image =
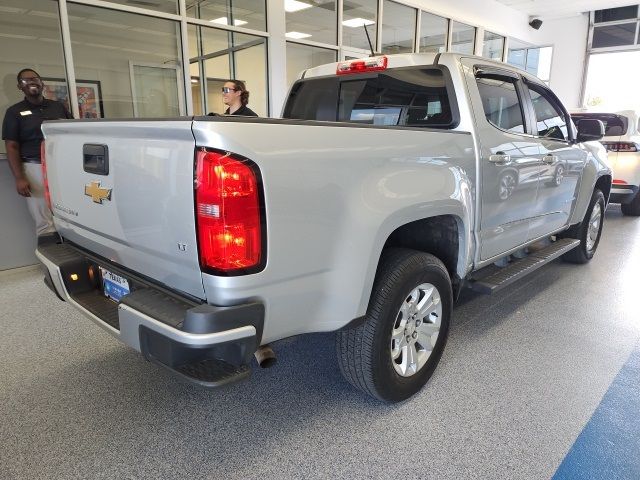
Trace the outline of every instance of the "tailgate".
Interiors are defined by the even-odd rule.
[[[204,293],[198,257],[194,213],[194,140],[191,129],[191,119],[180,120],[72,121],[44,122],[43,129],[45,138],[47,173],[56,228],[64,238],[127,269],[139,273],[171,288],[204,299]],[[99,159],[104,154],[108,168],[104,168]]]

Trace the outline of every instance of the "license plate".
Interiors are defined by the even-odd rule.
[[[122,297],[130,292],[128,281],[124,278],[109,271],[101,267],[100,270],[103,282],[103,291],[105,296],[117,302],[119,302]]]

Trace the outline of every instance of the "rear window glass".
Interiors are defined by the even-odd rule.
[[[324,120],[386,126],[401,126],[443,128],[451,128],[455,127],[454,118],[443,72],[437,69],[413,68],[388,71],[378,75],[334,77],[307,80],[299,82],[294,86],[285,109],[284,117],[305,120]]]
[[[605,136],[620,136],[626,134],[628,127],[628,119],[624,116],[609,114],[571,114],[572,118],[577,127],[581,119],[594,119],[601,120],[605,127]]]

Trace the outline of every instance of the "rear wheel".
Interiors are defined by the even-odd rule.
[[[584,264],[591,260],[598,246],[602,231],[604,220],[605,202],[603,193],[596,188],[593,193],[589,206],[582,222],[572,227],[563,233],[562,237],[567,238],[574,238],[580,240],[580,244],[575,248],[562,256],[563,260],[572,263]]]
[[[336,342],[339,366],[344,376],[352,385],[381,400],[393,402],[407,399],[421,389],[431,376],[441,357],[448,335],[452,306],[452,291],[450,277],[443,263],[432,255],[405,249],[388,249],[383,255],[372,293],[364,323],[354,328],[338,332]]]
[[[640,216],[640,191],[634,197],[631,202],[625,204],[621,204],[621,210],[624,215],[631,216]]]

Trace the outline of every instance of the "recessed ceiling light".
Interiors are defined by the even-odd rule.
[[[288,32],[284,35],[288,38],[297,39],[301,39],[311,37],[312,35],[304,33],[298,32],[292,31],[294,32]]]
[[[285,11],[289,13],[290,13],[310,8],[312,7],[312,5],[302,2],[295,0],[285,0]]]
[[[373,21],[358,17],[359,18],[355,18],[348,20],[342,22],[343,25],[349,27],[354,28],[361,27],[365,25],[372,25],[376,23]]]
[[[227,17],[221,17],[216,19],[210,20],[210,22],[224,25],[228,25],[228,21]],[[237,26],[241,26],[246,24],[249,22],[245,21],[236,19],[235,21],[234,19],[234,25]]]

